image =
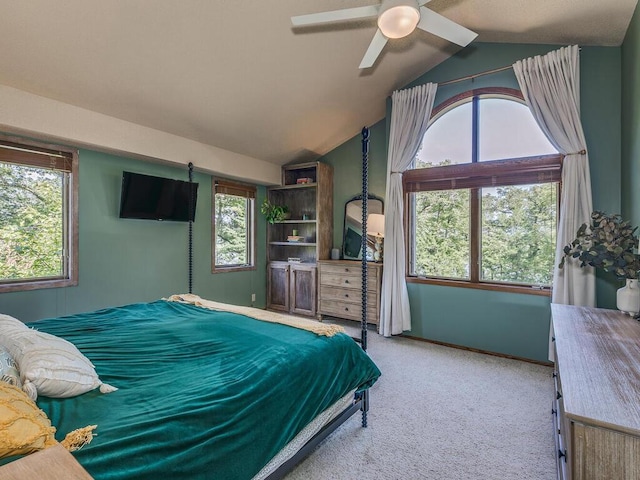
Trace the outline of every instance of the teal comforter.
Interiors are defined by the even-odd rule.
[[[70,430],[97,423],[96,435],[91,444],[73,454],[95,479],[250,479],[285,445],[318,414],[350,391],[369,387],[381,375],[376,366],[350,337],[342,333],[329,338],[291,327],[259,321],[237,314],[216,312],[199,307],[160,300],[152,303],[131,305],[36,322],[30,326],[70,340],[93,362],[102,380],[119,388],[115,393],[103,394],[96,390],[71,399],[38,398],[38,405],[49,415],[60,441]]]

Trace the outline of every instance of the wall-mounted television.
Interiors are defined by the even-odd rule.
[[[123,171],[120,208],[120,218],[148,219],[174,221],[189,221],[189,205],[191,199],[191,221],[195,220],[198,184],[189,182],[141,174]]]

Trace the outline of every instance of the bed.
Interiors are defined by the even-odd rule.
[[[97,389],[73,398],[58,399],[41,396],[37,402],[57,429],[56,437],[85,425],[98,425],[92,442],[73,454],[79,462],[95,479],[225,479],[280,478],[298,459],[291,456],[304,445],[313,445],[313,436],[331,429],[331,421],[340,422],[360,408],[366,408],[366,391],[380,377],[380,371],[358,344],[345,333],[324,334],[277,322],[323,324],[265,312],[266,318],[258,319],[248,316],[254,309],[222,311],[205,306],[177,301],[158,300],[34,322],[29,326],[71,341],[93,363],[102,380],[119,389],[105,395]]]

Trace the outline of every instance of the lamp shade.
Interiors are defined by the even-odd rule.
[[[415,2],[404,0],[386,0],[383,4],[378,17],[378,26],[385,37],[394,39],[404,37],[410,34],[416,27],[420,19],[420,14]]]
[[[385,218],[383,214],[370,214],[367,218],[367,234],[372,235],[378,237],[384,237]]]

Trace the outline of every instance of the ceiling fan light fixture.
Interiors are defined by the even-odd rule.
[[[410,34],[416,27],[420,19],[420,13],[417,6],[417,2],[408,2],[405,0],[388,0],[382,3],[378,18],[378,26],[382,33],[388,38],[394,39],[404,37]]]

